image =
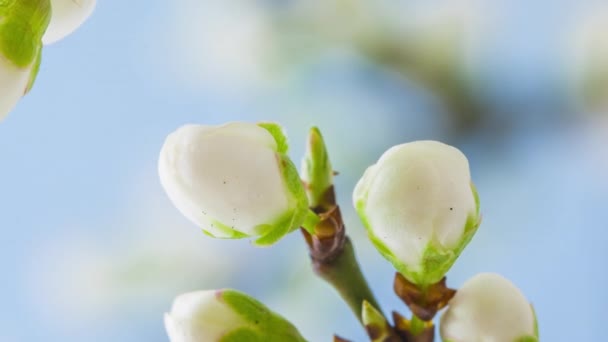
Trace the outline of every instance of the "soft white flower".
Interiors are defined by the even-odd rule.
[[[479,211],[476,193],[472,184],[467,158],[456,148],[434,141],[417,141],[392,147],[384,153],[376,164],[368,168],[354,190],[353,198],[354,204],[368,231],[369,236],[376,247],[409,281],[421,285],[434,284],[442,278],[473,235],[479,223]]]
[[[186,125],[168,136],[160,153],[159,172],[161,183],[169,197],[182,214],[201,227],[209,235],[220,238],[240,238],[250,236],[260,237],[255,243],[262,245],[271,244],[301,225],[309,212],[307,198],[295,167],[286,154],[287,146],[281,127],[275,124],[256,124],[237,122],[218,126]]]
[[[457,292],[449,303],[448,309],[441,318],[440,331],[442,339],[447,342],[516,342],[525,341],[530,342],[539,340],[535,314],[532,307],[518,288],[514,286],[511,282],[498,274],[488,273],[483,273],[475,276],[467,281]]]
[[[188,342],[251,341],[305,341],[293,325],[255,299],[235,290],[220,290],[198,291],[180,295],[175,299],[170,313],[166,313],[164,318],[166,330],[172,342]]]
[[[52,12],[51,20],[42,40],[45,45],[53,43],[62,39],[76,30],[90,16],[94,9],[96,4],[96,0],[51,0]]]

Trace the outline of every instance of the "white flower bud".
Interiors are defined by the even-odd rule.
[[[230,123],[220,126],[185,125],[168,136],[160,153],[159,172],[161,183],[169,197],[182,214],[201,227],[209,235],[220,238],[240,238],[250,236],[260,237],[256,242],[259,246],[271,244],[301,225],[309,212],[307,198],[295,167],[286,155],[287,149],[286,138],[277,124]]]
[[[222,290],[197,291],[180,295],[174,300],[171,312],[165,314],[164,320],[166,329],[171,342],[186,342],[255,341],[305,341],[294,326],[279,315],[273,312],[257,300],[238,291],[226,289]]]
[[[51,0],[52,14],[51,20],[42,40],[45,45],[51,44],[62,39],[76,30],[90,16],[94,9],[96,4],[96,0]]]
[[[384,153],[376,164],[368,168],[354,190],[353,198],[354,204],[368,231],[368,235],[381,254],[392,263],[399,272],[411,282],[420,285],[429,285],[438,282],[445,274],[474,234],[479,222],[479,208],[476,193],[471,182],[468,162],[465,156],[456,148],[434,141],[417,141],[392,147]]]
[[[441,318],[440,331],[442,339],[447,342],[527,342],[538,341],[538,331],[535,314],[532,307],[517,287],[500,275],[491,273],[483,273],[475,276],[467,281],[451,300],[447,310]]]

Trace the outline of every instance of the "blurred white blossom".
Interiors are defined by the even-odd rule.
[[[183,80],[223,86],[264,83],[268,76],[267,72],[271,65],[272,48],[270,40],[271,29],[265,11],[250,1],[205,1],[179,0],[173,2],[173,7],[165,24],[166,30],[160,36],[161,42],[158,53],[168,57],[169,69]]]
[[[598,107],[608,108],[608,5],[589,12],[579,18],[579,23],[573,31],[565,50],[568,65],[570,69],[571,87],[568,88],[575,94],[576,100],[582,107],[588,107],[594,109]]]

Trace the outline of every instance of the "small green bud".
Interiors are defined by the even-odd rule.
[[[302,179],[305,183],[307,195],[309,200],[310,206],[314,208],[326,204],[325,202],[328,192],[333,185],[333,177],[334,173],[322,135],[317,127],[312,127],[310,131],[307,144],[307,148],[305,156],[302,161]]]
[[[382,314],[368,302],[369,301],[364,300],[362,306],[362,321],[368,334],[372,342],[381,342],[385,341],[388,337],[392,336],[391,328],[390,326]]]

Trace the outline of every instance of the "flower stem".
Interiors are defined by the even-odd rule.
[[[362,306],[364,299],[376,308],[380,308],[362,272],[356,259],[353,246],[349,238],[346,237],[342,251],[339,255],[329,262],[324,262],[313,259],[313,268],[316,274],[335,288],[343,299],[348,305],[359,321],[363,324],[362,319]]]
[[[412,335],[416,336],[421,334],[425,329],[425,322],[417,316],[412,314],[412,318],[410,322],[410,330],[412,334]]]
[[[362,315],[364,301],[368,302],[377,310],[381,312],[380,308],[367,283],[356,259],[352,243],[345,233],[345,229],[341,213],[337,203],[333,183],[334,172],[324,140],[318,128],[312,127],[308,137],[307,148],[302,167],[302,179],[309,201],[309,207],[314,214],[311,220],[307,220],[303,225],[302,232],[309,248],[313,269],[318,276],[335,288],[364,327]]]

